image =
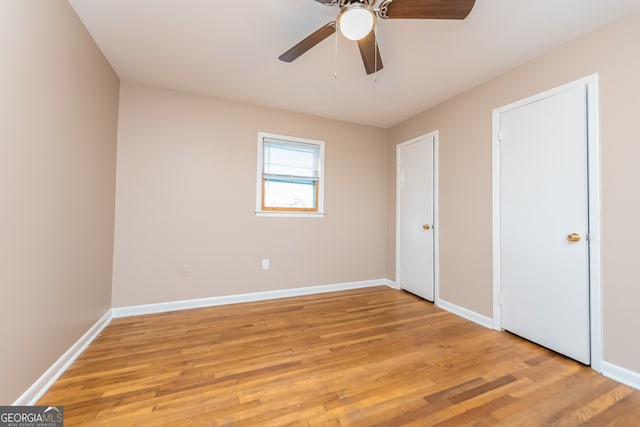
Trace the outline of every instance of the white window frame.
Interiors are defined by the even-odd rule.
[[[258,132],[257,154],[256,193],[256,216],[263,217],[322,217],[325,215],[324,208],[324,174],[325,152],[325,142],[320,140],[316,140],[275,134],[263,132]],[[264,139],[275,139],[287,142],[311,144],[319,146],[320,156],[318,188],[317,212],[284,211],[282,210],[274,211],[262,209],[263,173],[263,165]]]

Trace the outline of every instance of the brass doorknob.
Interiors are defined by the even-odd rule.
[[[425,224],[421,227],[425,230],[427,230],[431,229],[431,226],[429,224]]]
[[[572,243],[578,242],[581,240],[581,236],[577,233],[572,233],[567,236],[567,240]]]

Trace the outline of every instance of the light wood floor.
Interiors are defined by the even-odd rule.
[[[507,333],[489,330],[453,315],[407,293],[382,287],[135,317],[114,320],[40,400],[39,404],[64,405],[65,425],[133,425],[154,426],[169,425],[332,426],[430,426],[491,425],[522,426],[640,426],[640,392],[606,378],[573,361]]]

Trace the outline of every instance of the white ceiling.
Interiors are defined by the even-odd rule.
[[[376,80],[365,74],[356,43],[339,36],[336,67],[335,36],[330,37],[292,63],[280,62],[278,56],[310,33],[336,17],[337,9],[309,0],[69,0],[71,4],[121,79],[187,91],[381,127],[389,127],[421,111],[498,75],[561,44],[640,7],[640,0],[479,0],[465,21],[407,20],[382,20],[378,26],[378,38],[384,65]]]

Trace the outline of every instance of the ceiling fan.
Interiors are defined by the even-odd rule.
[[[367,75],[382,70],[383,64],[377,44],[374,28],[378,19],[453,19],[460,20],[466,18],[475,4],[475,0],[314,0],[320,3],[330,7],[339,6],[337,20],[328,23],[308,36],[279,57],[283,62],[291,62],[325,39],[339,30],[346,37],[357,42]]]

